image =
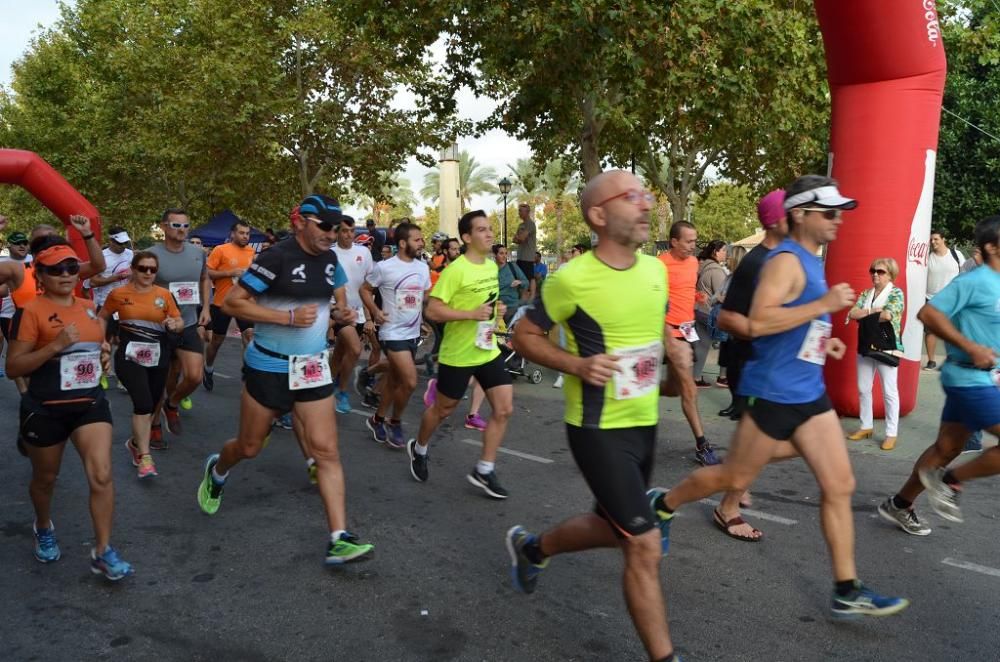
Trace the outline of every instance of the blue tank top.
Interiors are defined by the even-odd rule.
[[[803,404],[819,400],[826,392],[822,366],[797,357],[810,328],[809,322],[781,333],[753,339],[753,355],[746,365],[740,379],[738,393],[743,396],[756,397],[784,404]],[[822,297],[828,289],[820,259],[792,240],[787,238],[768,254],[766,261],[781,253],[792,253],[798,258],[805,272],[806,283],[801,296],[782,306],[793,307],[809,303]],[[830,315],[824,314],[819,320],[830,323]]]

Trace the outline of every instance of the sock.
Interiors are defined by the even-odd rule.
[[[373,415],[373,421],[377,424],[382,423],[386,422],[385,421],[384,417],[380,416],[377,413]]]
[[[892,502],[895,507],[899,509],[909,509],[912,505],[912,501],[904,499],[898,495],[892,496]]]
[[[529,541],[525,543],[522,549],[525,555],[531,563],[538,565],[544,562],[545,558],[541,550],[540,541],[540,537],[532,537]]]
[[[696,437],[696,449],[700,450],[709,443],[707,439],[704,435]]]
[[[315,459],[310,457],[306,461],[307,468],[311,467],[316,464],[316,463]]]
[[[840,581],[835,581],[835,594],[840,597],[845,597],[849,595],[859,587],[860,583],[855,579],[850,580]]]
[[[397,418],[390,418],[389,421],[389,425],[393,426],[397,426],[397,427],[401,425],[401,420]]]
[[[422,456],[426,456],[428,452],[428,446],[420,444],[417,440],[414,445],[414,452],[418,455]]]
[[[945,472],[945,473],[942,477],[943,482],[947,485],[954,490],[961,489],[961,484],[953,475],[951,470]]]
[[[494,471],[495,467],[495,462],[488,462],[480,460],[476,465],[476,472],[482,475],[486,475]]]
[[[224,484],[228,477],[228,471],[224,474],[220,475],[217,471],[214,465],[211,471],[211,477],[213,481],[216,485],[220,485]]]
[[[674,516],[674,510],[670,509],[667,505],[665,499],[666,495],[661,496],[657,504],[658,506],[657,510],[661,511],[665,513],[670,516]]]
[[[331,538],[331,542],[336,542],[340,539],[342,534],[347,532],[344,530],[336,530],[331,532],[330,536]]]
[[[209,365],[205,365],[204,368],[204,372],[210,374],[214,373],[214,366]]]

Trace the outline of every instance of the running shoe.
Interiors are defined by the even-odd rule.
[[[486,421],[477,413],[466,416],[464,424],[465,428],[480,431],[484,431],[486,428]]]
[[[941,468],[932,470],[922,470],[917,473],[921,482],[926,489],[933,509],[940,517],[953,522],[960,523],[964,521],[959,505],[960,491],[955,489],[944,482],[943,477],[946,469]]]
[[[374,417],[366,417],[365,424],[372,434],[374,439],[378,443],[383,444],[387,442],[388,438],[388,434],[386,428],[385,421],[376,421]]]
[[[318,468],[316,463],[313,461],[307,464],[307,469],[308,477],[310,484],[314,485],[318,485]]]
[[[189,395],[180,401],[179,406],[183,409],[187,411],[193,409],[193,402]]]
[[[967,439],[962,451],[962,454],[979,452],[983,450],[982,445],[982,439],[981,432],[974,433]]]
[[[137,471],[137,478],[142,479],[158,476],[158,474],[154,462],[151,455],[147,454],[141,456]]]
[[[105,550],[101,555],[97,555],[96,549],[92,548],[91,555],[91,571],[95,574],[101,574],[109,580],[114,581],[120,580],[134,573],[132,566],[120,557],[117,552],[112,546],[108,545]]]
[[[893,497],[891,496],[877,506],[877,512],[886,520],[897,525],[903,531],[912,535],[921,536],[925,536],[931,533],[932,529],[919,520],[913,508],[897,508],[893,501]]]
[[[150,433],[150,448],[153,450],[168,450],[169,446],[168,442],[163,438],[161,425],[157,424],[151,426]]]
[[[482,474],[474,469],[467,477],[468,481],[472,484],[480,488],[489,496],[495,499],[507,499],[508,493],[499,482],[496,471],[492,471],[487,474]]]
[[[522,593],[529,594],[533,593],[536,587],[538,575],[547,567],[549,561],[547,557],[541,564],[534,564],[524,553],[524,547],[529,544],[537,543],[537,537],[529,533],[521,525],[516,525],[507,532],[506,541],[506,546],[511,559],[511,579],[515,589]]]
[[[292,413],[287,413],[281,416],[280,416],[275,419],[275,424],[276,426],[286,430],[293,430]]]
[[[134,444],[133,439],[130,438],[125,441],[125,446],[129,453],[133,467],[138,467],[140,463],[142,456],[139,450]]]
[[[718,377],[714,385],[721,388],[728,388],[729,386],[728,377]]]
[[[838,596],[834,591],[831,608],[832,616],[836,618],[857,618],[863,616],[873,616],[877,617],[893,615],[905,609],[909,604],[908,600],[900,597],[882,596],[859,582],[856,582],[856,588],[847,596]]]
[[[563,388],[564,378],[563,374],[560,373],[554,382],[552,386],[554,388],[559,389]]]
[[[362,402],[364,406],[376,411],[380,403],[380,396],[374,391],[370,389],[364,394]]]
[[[436,402],[436,392],[437,378],[431,378],[428,382],[427,386],[423,395],[423,402],[426,408],[431,408]]]
[[[212,471],[219,459],[219,454],[213,454],[207,458],[203,474],[203,479],[199,487],[197,496],[199,505],[202,511],[209,515],[214,515],[218,510],[221,505],[222,496],[224,488],[224,483],[220,484],[216,482],[212,475]]]
[[[102,374],[99,381],[100,385],[103,390],[108,390],[110,386],[109,381],[107,375]]]
[[[697,388],[703,389],[707,388],[711,388],[712,384],[707,381],[703,378],[694,381]]]
[[[351,561],[356,560],[369,554],[373,551],[374,545],[367,543],[360,543],[357,536],[348,532],[343,532],[337,541],[330,541],[325,558],[325,565],[340,565]]]
[[[415,447],[417,443],[415,439],[410,439],[405,446],[409,457],[411,474],[416,481],[421,482],[425,482],[428,478],[428,454],[420,455],[416,453]]]
[[[335,393],[336,407],[336,412],[340,414],[348,414],[352,412],[352,407],[350,403],[349,397],[346,391],[340,390]]]
[[[709,443],[705,443],[704,445],[696,449],[695,457],[697,462],[703,466],[713,466],[721,463],[721,459],[716,454],[713,447]]]
[[[923,370],[928,371],[932,371],[937,369],[937,363],[932,360],[927,362],[923,369]]]
[[[163,407],[163,411],[165,415],[167,429],[175,436],[179,436],[182,434],[183,430],[179,413],[179,409],[170,407],[169,404]]]
[[[385,425],[385,429],[387,430],[387,445],[394,449],[401,449],[405,448],[405,439],[401,423],[395,425],[390,423]]]
[[[209,371],[205,370],[203,374],[203,385],[206,391],[212,392],[214,388],[214,373]]]
[[[39,529],[33,522],[33,530],[35,539],[34,552],[34,556],[40,563],[49,563],[57,561],[61,556],[61,552],[54,532],[55,528],[53,523],[50,521],[50,528]]]
[[[649,498],[650,507],[657,519],[657,525],[661,533],[662,556],[667,556],[669,550],[670,540],[670,529],[674,515],[673,513],[668,513],[664,508],[662,499],[668,491],[662,488],[653,488],[645,492]]]
[[[6,375],[3,365],[0,365],[0,379],[4,378],[7,376]]]
[[[116,389],[120,392],[124,393],[128,393],[128,390],[126,386],[118,379],[116,385]]]

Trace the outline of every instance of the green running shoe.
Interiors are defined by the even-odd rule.
[[[193,403],[190,397],[185,397],[180,401],[179,405],[181,409],[187,410],[191,410],[193,406]]]
[[[344,532],[336,542],[330,542],[326,555],[325,562],[326,565],[338,565],[359,559],[371,553],[374,549],[374,545],[366,543],[360,543],[358,537],[348,532]]]
[[[199,505],[202,511],[209,515],[213,515],[220,509],[224,485],[216,483],[211,474],[214,467],[219,459],[219,454],[213,454],[207,458],[202,481],[199,487],[197,496]]]

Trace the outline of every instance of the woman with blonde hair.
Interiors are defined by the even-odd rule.
[[[879,326],[886,322],[891,325],[891,338],[896,346],[885,350],[872,347],[871,343],[859,342],[857,362],[857,378],[860,408],[860,428],[846,438],[855,441],[871,438],[874,434],[872,390],[876,371],[881,381],[885,408],[886,436],[881,445],[882,450],[892,451],[897,441],[899,410],[899,400],[897,384],[898,357],[902,355],[901,322],[904,312],[904,293],[892,283],[899,273],[898,263],[892,258],[883,256],[872,261],[869,271],[873,286],[861,293],[854,308],[848,313],[848,320],[856,320],[860,326],[866,325],[865,319],[875,315]],[[874,320],[869,320],[865,328],[870,329]]]

